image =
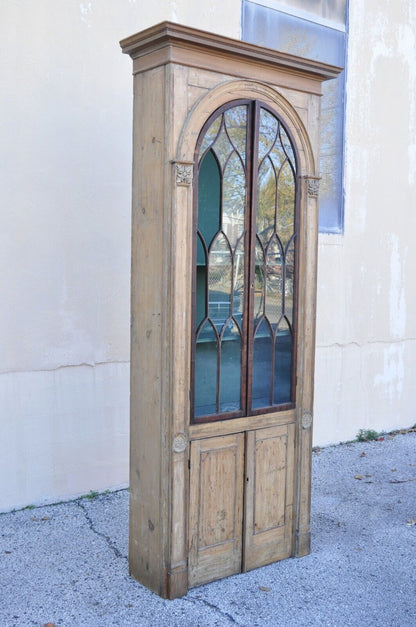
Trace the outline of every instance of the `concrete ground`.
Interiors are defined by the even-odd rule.
[[[60,504],[29,509],[0,515],[0,627],[42,626],[49,622],[57,626],[85,627],[130,626],[310,626],[416,626],[416,432],[384,437],[383,441],[347,444],[326,448],[313,453],[312,554],[302,559],[291,559],[190,590],[186,597],[173,601],[162,600],[129,577],[127,557],[128,520],[128,491],[121,491]]]

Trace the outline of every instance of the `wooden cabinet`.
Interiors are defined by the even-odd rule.
[[[338,68],[170,23],[163,23],[121,41],[122,50],[133,58],[134,90],[131,339],[130,570],[134,577],[162,596],[172,598],[185,594],[189,587],[309,551],[311,432],[312,425],[318,192],[317,170],[321,82],[337,76]]]

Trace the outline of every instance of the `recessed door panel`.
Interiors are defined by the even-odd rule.
[[[294,425],[290,424],[247,432],[245,498],[244,570],[249,570],[290,556],[292,552],[293,484],[294,445]]]
[[[192,441],[191,446],[189,535],[190,539],[189,560],[189,585],[194,586],[237,573],[241,571],[243,490],[244,460],[244,433]]]

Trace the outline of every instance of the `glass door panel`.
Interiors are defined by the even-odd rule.
[[[195,246],[196,268],[194,281],[195,299],[195,341],[193,349],[193,418],[201,420],[237,417],[292,402],[294,394],[292,389],[294,312],[296,288],[295,282],[296,164],[294,149],[287,133],[275,114],[253,101],[223,107],[206,125],[198,142],[197,194]]]
[[[198,180],[197,235],[196,324],[194,406],[194,417],[220,414],[242,414],[242,371],[245,342],[243,338],[246,271],[245,247],[246,231],[247,182],[246,165],[247,133],[247,104],[230,108],[218,116],[208,125],[201,142]],[[203,372],[205,362],[210,374]],[[211,379],[208,385],[207,376]]]
[[[257,196],[255,205],[252,209],[255,214],[255,275],[253,345],[252,410],[291,403],[293,398],[292,380],[293,360],[293,301],[294,287],[296,184],[296,163],[293,147],[287,134],[280,121],[267,109],[260,107],[257,152],[257,166],[255,172]],[[260,325],[255,322],[260,315],[264,316]]]

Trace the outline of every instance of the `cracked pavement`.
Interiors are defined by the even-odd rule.
[[[323,626],[369,626],[410,627],[416,625],[416,432],[408,432],[376,442],[354,443],[325,448],[313,454],[312,554],[301,559],[291,559],[190,590],[184,598],[171,601],[161,599],[128,576],[128,491],[124,490],[69,502],[0,514],[0,627],[42,626],[49,622],[57,626],[156,626]]]

